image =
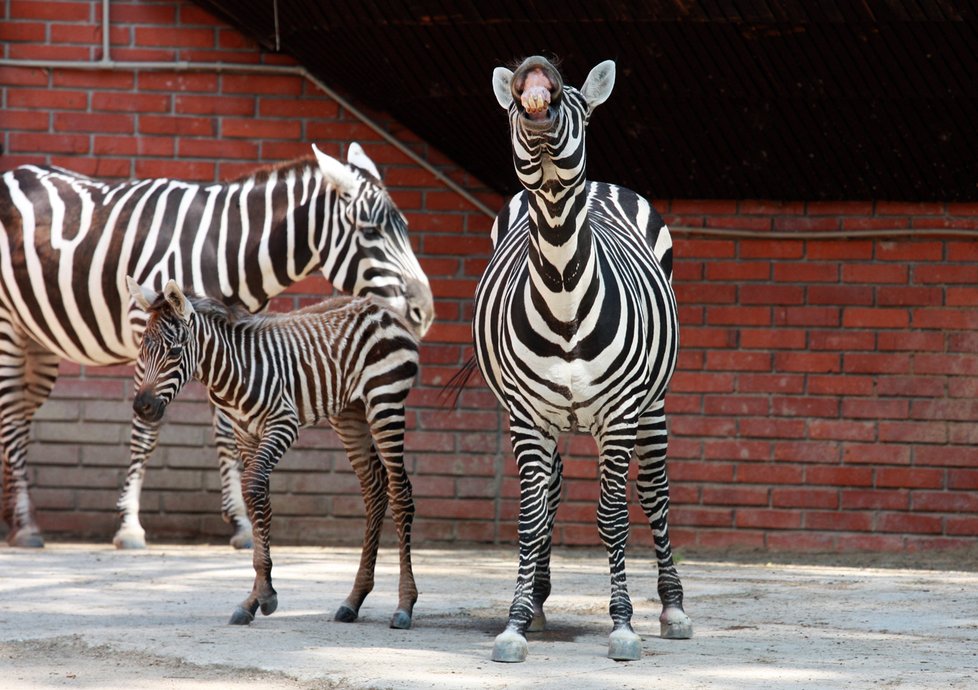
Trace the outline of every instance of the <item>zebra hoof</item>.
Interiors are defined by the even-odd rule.
[[[260,602],[260,608],[263,615],[270,615],[277,610],[278,602],[276,593],[271,595],[272,596]]]
[[[663,610],[660,616],[660,636],[664,639],[690,639],[693,635],[693,628],[691,620],[682,609],[675,607],[671,607]]]
[[[542,610],[535,612],[527,628],[527,632],[543,632],[546,628],[546,617],[543,611]]]
[[[230,540],[230,545],[237,550],[245,550],[253,548],[253,539],[250,527],[248,531],[240,530],[235,533]]]
[[[405,630],[410,629],[412,622],[412,615],[402,609],[398,609],[393,615],[390,624],[390,628],[397,629],[401,629]]]
[[[494,646],[492,651],[491,660],[495,662],[510,663],[520,663],[525,661],[528,653],[528,645],[525,637],[514,631],[506,630],[495,638]]]
[[[144,549],[147,545],[145,537],[145,531],[141,529],[126,528],[120,528],[113,538],[113,544],[117,549],[124,550]]]
[[[254,621],[254,614],[239,605],[234,611],[229,621],[229,625],[248,625]]]
[[[641,637],[628,627],[623,627],[613,631],[609,637],[608,657],[613,660],[620,661],[631,661],[640,659],[642,654],[642,642]]]
[[[8,535],[7,540],[8,544],[13,547],[26,548],[44,548],[44,541],[40,532],[34,529],[23,528]]]
[[[344,604],[339,607],[335,613],[334,618],[335,621],[347,623],[351,623],[356,621],[358,617],[358,612]]]

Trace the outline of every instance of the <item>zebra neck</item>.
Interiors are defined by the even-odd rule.
[[[195,334],[198,352],[198,359],[194,377],[205,386],[212,402],[226,409],[233,408],[232,401],[242,395],[241,384],[249,380],[241,352],[246,345],[246,341],[242,336],[242,329],[219,317],[197,315],[196,320],[197,326]],[[257,357],[259,352],[252,353]]]
[[[531,297],[539,311],[543,306],[555,320],[571,324],[578,320],[582,308],[592,301],[599,276],[595,259],[593,235],[587,212],[586,186],[582,183],[571,193],[558,197],[541,192],[531,193],[528,211],[529,219],[529,266]]]

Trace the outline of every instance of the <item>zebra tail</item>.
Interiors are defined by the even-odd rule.
[[[441,406],[454,408],[458,406],[458,401],[463,390],[477,367],[476,357],[472,355],[441,389],[438,399]],[[448,403],[451,398],[450,406]]]

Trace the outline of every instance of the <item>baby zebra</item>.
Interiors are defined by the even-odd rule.
[[[398,535],[400,554],[399,602],[390,627],[409,628],[417,593],[410,559],[410,539],[414,508],[411,486],[403,465],[406,398],[418,371],[419,349],[417,336],[404,321],[373,298],[340,297],[288,314],[249,315],[212,300],[185,295],[174,281],[169,281],[159,295],[128,279],[129,289],[137,305],[149,314],[136,362],[134,412],[147,421],[160,420],[168,404],[191,377],[198,379],[207,388],[210,400],[231,419],[243,463],[242,490],[253,527],[255,580],[252,592],[232,613],[230,624],[248,625],[259,607],[266,616],[277,609],[277,596],[271,582],[269,474],[297,437],[299,428],[327,419],[341,439],[360,482],[366,505],[367,523],[360,565],[352,591],[334,615],[338,621],[355,621],[363,601],[372,588],[380,532],[389,499]]]

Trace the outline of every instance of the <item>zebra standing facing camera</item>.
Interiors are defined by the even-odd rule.
[[[242,488],[254,534],[253,561],[256,574],[253,591],[233,612],[230,624],[250,624],[259,607],[266,616],[277,609],[277,595],[271,583],[269,478],[273,468],[297,437],[299,429],[327,418],[342,440],[362,488],[366,506],[367,523],[360,566],[352,592],[335,613],[337,621],[355,621],[363,601],[372,588],[381,527],[389,501],[398,535],[400,554],[399,603],[390,623],[393,628],[409,628],[417,592],[411,565],[411,529],[414,513],[411,485],[404,467],[405,401],[419,369],[419,332],[378,299],[341,297],[286,314],[250,315],[207,299],[189,297],[171,280],[159,295],[128,279],[129,289],[137,305],[149,315],[136,362],[134,412],[147,422],[159,422],[167,405],[192,377],[204,383],[211,401],[231,422],[243,463]]]
[[[629,517],[625,493],[631,456],[637,456],[639,500],[652,526],[659,572],[658,591],[664,608],[660,617],[662,637],[690,638],[693,626],[683,610],[683,590],[674,565],[668,531],[667,432],[663,398],[676,364],[678,345],[677,307],[671,286],[672,250],[668,229],[648,201],[628,189],[586,180],[585,128],[595,108],[609,98],[614,82],[615,64],[608,60],[594,67],[580,90],[565,85],[556,68],[544,57],[530,57],[513,72],[500,66],[493,74],[493,88],[500,106],[508,111],[515,169],[525,191],[516,195],[500,213],[493,228],[494,253],[477,289],[474,322],[475,355],[486,381],[509,414],[510,434],[520,477],[519,566],[516,589],[506,629],[496,639],[491,658],[496,661],[521,662],[527,655],[526,633],[545,625],[543,605],[551,590],[550,559],[553,526],[561,489],[561,459],[555,448],[560,432],[590,431],[599,446],[600,495],[597,516],[599,534],[608,552],[611,576],[609,657],[623,661],[641,657],[641,638],[631,629],[632,605],[627,591],[624,559]]]

